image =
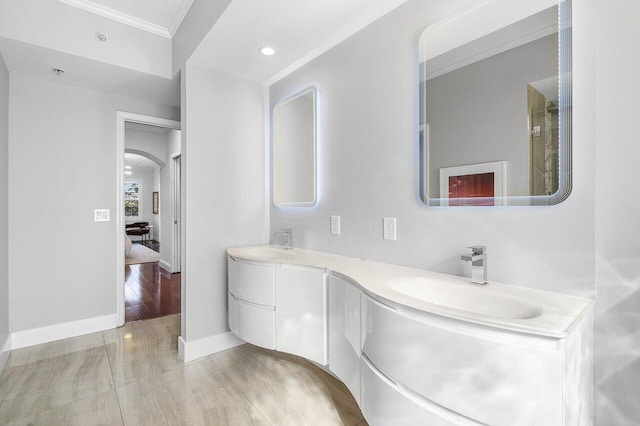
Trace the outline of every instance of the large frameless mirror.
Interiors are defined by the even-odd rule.
[[[571,0],[534,0],[523,2],[508,0],[478,1],[457,14],[427,28],[420,38],[420,195],[424,203],[431,206],[549,205],[558,203],[567,198],[571,190]]]
[[[311,87],[278,103],[273,107],[272,116],[272,176],[273,202],[276,207],[293,207],[314,206],[317,197],[316,146],[317,142],[316,119],[316,89]]]

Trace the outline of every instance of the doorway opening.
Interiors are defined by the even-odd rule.
[[[127,322],[180,313],[181,296],[180,269],[182,251],[180,209],[181,192],[180,187],[180,151],[181,143],[180,122],[161,118],[123,112],[117,112],[117,195],[119,200],[116,214],[117,240],[117,274],[116,311],[119,327]]]

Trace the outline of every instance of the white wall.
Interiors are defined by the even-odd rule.
[[[267,242],[268,212],[264,203],[265,179],[263,89],[260,85],[187,63],[186,69],[182,69],[183,87],[182,176],[183,186],[185,262],[182,266],[183,297],[182,338],[188,342],[228,332],[226,248],[236,246]]]
[[[158,192],[158,197],[161,189],[160,186],[160,169],[159,167],[153,170],[152,179],[151,197],[151,201],[150,210],[152,219],[151,223],[155,226],[152,228],[150,233],[151,239],[161,242],[161,217],[159,211],[155,215],[153,212],[153,192]],[[159,210],[159,204],[158,207]]]
[[[575,5],[574,71],[574,187],[569,199],[557,206],[486,208],[475,207],[429,208],[420,203],[418,195],[418,38],[427,26],[460,7],[462,2],[411,0],[283,80],[271,86],[271,105],[312,84],[318,88],[318,109],[319,203],[313,208],[271,208],[271,231],[288,226],[294,229],[294,242],[298,246],[460,275],[464,272],[460,254],[471,244],[488,245],[489,280],[585,296],[594,296],[594,145],[592,111],[593,105],[591,68],[592,35],[586,30],[589,18],[583,2]],[[382,240],[382,217],[397,217],[397,241]],[[342,236],[330,236],[330,215],[341,215]]]
[[[637,135],[638,107],[640,57],[637,53],[637,42],[640,38],[640,28],[636,22],[640,12],[640,3],[621,0],[606,1],[598,0],[596,28],[597,39],[596,50],[596,136],[597,140],[596,159],[596,270],[597,276],[596,337],[596,424],[601,425],[623,425],[640,424],[640,408],[638,390],[640,379],[640,256],[638,246],[640,234],[640,199],[635,192],[637,186],[640,155],[640,146]]]
[[[166,162],[167,150],[166,134],[128,128],[125,131],[125,150],[142,151],[152,156],[150,157],[145,155],[160,166],[159,162],[162,163]]]
[[[116,313],[116,237],[118,230],[113,216],[119,202],[116,195],[116,111],[120,110],[173,119],[179,119],[179,109],[144,101],[11,74],[10,85],[9,142],[9,277],[10,325],[13,332]],[[111,209],[112,222],[93,222],[93,211],[96,207]]]
[[[172,156],[180,153],[181,145],[181,130],[170,130],[165,137],[167,160]]]
[[[160,168],[160,186],[161,190],[159,195],[160,221],[161,237],[160,252],[162,264],[169,265],[171,272],[178,272],[173,264],[173,252],[172,248],[174,243],[172,203],[173,199],[173,173],[172,156],[180,154],[181,144],[181,130],[172,130],[165,135],[166,155],[166,160],[165,165]]]
[[[10,76],[0,55],[0,373],[2,370],[8,357],[8,353],[3,353],[3,347],[7,338],[9,337],[9,305],[8,262],[8,127],[9,105],[9,86]]]
[[[47,48],[162,77],[171,78],[172,48],[172,40],[100,16],[68,5],[55,0],[32,0],[28,1],[4,1],[0,3],[0,36]],[[96,31],[106,35],[108,39],[107,43],[98,43],[95,38]]]

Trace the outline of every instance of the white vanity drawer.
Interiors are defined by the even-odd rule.
[[[329,368],[349,389],[358,403],[360,402],[360,384],[361,330],[360,305],[361,289],[348,282],[335,276],[328,276],[329,294]]]
[[[273,308],[268,308],[249,304],[238,300],[229,293],[228,301],[229,307],[229,325],[232,332],[245,341],[268,349],[275,349],[275,312]]]
[[[370,426],[441,426],[464,425],[478,425],[478,423],[462,418],[452,413],[447,418],[439,415],[437,411],[445,411],[433,404],[427,404],[418,398],[404,394],[401,389],[369,364],[366,360],[362,358],[361,365],[362,382],[361,405],[362,413]],[[430,409],[429,405],[436,410]]]
[[[562,425],[562,402],[563,358],[555,339],[533,337],[495,331],[488,328],[441,317],[399,312],[363,295],[363,352],[375,367],[394,382],[454,412],[493,426],[536,425]]]
[[[228,282],[229,290],[237,299],[257,304],[268,306],[275,306],[275,264],[237,260],[229,256],[228,259]]]

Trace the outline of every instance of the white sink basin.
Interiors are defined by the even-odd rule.
[[[523,300],[501,295],[481,286],[472,287],[476,285],[469,283],[467,288],[461,288],[464,284],[445,282],[418,277],[404,277],[390,284],[390,289],[404,296],[450,309],[499,318],[510,319],[532,319],[540,316],[543,311],[541,307]]]

